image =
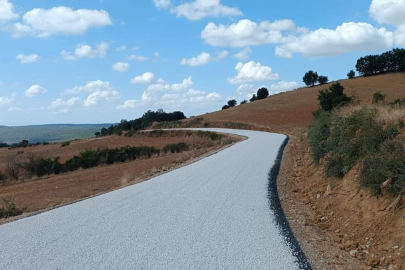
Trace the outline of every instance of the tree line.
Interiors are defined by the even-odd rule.
[[[133,131],[144,130],[149,127],[155,122],[166,122],[177,121],[182,120],[187,118],[182,111],[176,111],[171,113],[167,113],[162,109],[160,109],[155,112],[150,110],[144,113],[142,117],[129,121],[125,120],[121,120],[120,124],[112,125],[108,128],[102,128],[100,132],[96,132],[95,135],[96,137],[103,136],[114,135],[112,134],[122,135],[123,132],[133,130]]]
[[[392,50],[385,52],[379,55],[370,55],[362,57],[357,60],[356,69],[360,75],[365,76],[370,76],[383,73],[392,72],[405,71],[405,49],[396,48]]]

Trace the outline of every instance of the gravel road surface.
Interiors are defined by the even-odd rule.
[[[247,136],[249,139],[202,160],[139,184],[7,224],[0,226],[0,269],[38,269],[42,270],[53,269],[200,269],[300,269],[300,263],[287,240],[280,231],[274,213],[270,210],[268,192],[269,181],[268,176],[286,136],[252,131],[214,129],[217,131]]]

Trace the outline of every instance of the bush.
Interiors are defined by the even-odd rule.
[[[351,98],[345,95],[344,92],[344,88],[339,82],[332,84],[329,89],[326,89],[319,92],[318,97],[322,110],[327,111],[331,111],[332,109],[348,103],[351,101]]]
[[[356,74],[354,70],[350,70],[350,71],[347,75],[348,79],[354,79]]]
[[[19,179],[20,171],[19,161],[17,157],[15,156],[8,156],[6,160],[6,169],[5,171],[9,177],[13,180],[17,180]]]
[[[233,100],[229,100],[228,103],[228,105],[231,109],[231,107],[235,107],[237,104],[237,102],[234,98]]]
[[[167,152],[175,153],[179,153],[185,151],[187,151],[189,149],[189,145],[185,143],[179,143],[175,144],[169,144],[164,147],[162,149],[165,154],[169,153]]]
[[[65,147],[70,145],[70,141],[66,141],[68,142],[63,142],[61,145],[61,147]]]
[[[385,100],[386,95],[384,94],[379,93],[381,92],[377,92],[373,94],[372,104],[376,104],[384,102]]]
[[[324,158],[329,151],[327,145],[327,141],[330,135],[331,121],[331,113],[320,110],[317,114],[316,119],[309,127],[308,135],[311,152],[311,154],[314,160],[316,165],[318,165],[321,158]]]
[[[22,215],[23,211],[24,210],[17,208],[15,204],[9,200],[3,199],[3,200],[5,207],[1,207],[0,210],[0,219],[6,218],[4,219],[6,219],[10,217]]]
[[[253,102],[258,100],[257,96],[255,95],[257,94],[253,94],[252,99],[251,97],[250,102]]]
[[[4,175],[0,169],[0,171],[0,181],[4,181],[8,179],[8,178],[5,174]]]
[[[322,85],[327,83],[329,80],[327,76],[319,76],[318,79],[318,83]]]
[[[240,105],[243,105],[249,102],[246,100],[244,100],[240,102]]]
[[[267,88],[260,88],[257,92],[257,99],[260,100],[265,99],[269,96],[269,92]]]
[[[230,109],[231,108],[227,105],[224,105],[222,108],[222,110]]]

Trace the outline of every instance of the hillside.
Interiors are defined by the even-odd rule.
[[[235,107],[227,110],[206,114],[201,117],[208,122],[227,121],[244,123],[270,127],[273,130],[288,133],[294,130],[306,127],[312,120],[312,114],[318,107],[317,95],[319,91],[329,87],[329,83],[328,85],[317,86],[309,88],[301,88],[297,90],[278,94],[267,99]],[[387,101],[391,101],[398,98],[405,98],[405,74],[400,73],[368,77],[361,77],[350,80],[342,80],[338,81],[345,87],[346,94],[351,96],[353,95],[360,101],[364,103],[371,103],[373,94],[378,91],[387,95]]]
[[[85,139],[93,137],[95,132],[100,131],[101,128],[108,127],[112,124],[87,124],[83,125],[65,124],[60,124],[58,125],[44,125],[30,126],[12,127],[0,126],[0,142],[7,143],[15,143],[20,142],[23,140],[27,140],[31,143],[44,142],[54,142],[71,140],[76,139]]]

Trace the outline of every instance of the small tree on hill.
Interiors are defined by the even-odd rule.
[[[332,109],[342,105],[351,101],[351,98],[344,94],[344,87],[339,83],[335,83],[331,85],[329,89],[326,89],[319,92],[318,99],[320,102],[321,109],[325,111],[331,111]]]
[[[327,76],[319,76],[318,79],[319,84],[322,84],[320,85],[326,84],[329,80]]]
[[[237,101],[233,99],[234,100],[229,100],[228,102],[228,106],[231,107],[235,107],[237,105]]]
[[[248,101],[246,100],[244,100],[240,102],[240,105],[246,104]]]
[[[225,110],[231,108],[227,105],[224,105],[222,108],[222,110]]]
[[[347,75],[348,79],[354,79],[356,74],[354,70],[350,70],[350,71]]]
[[[318,81],[318,73],[311,70],[305,74],[303,78],[303,82],[308,86],[314,86]]]
[[[269,92],[268,89],[264,88],[260,88],[257,92],[257,99],[260,100],[267,98],[269,96]]]
[[[256,94],[253,94],[252,99],[251,97],[250,102],[253,102],[257,100]]]

